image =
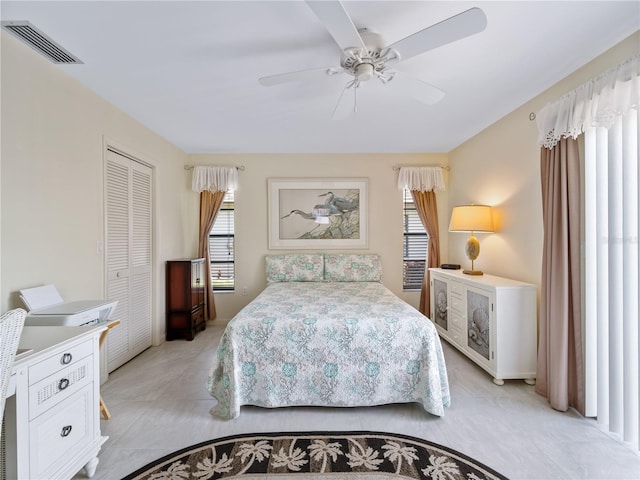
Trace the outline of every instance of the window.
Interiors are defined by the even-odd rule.
[[[597,418],[597,422],[638,450],[640,444],[640,385],[639,376],[640,356],[639,317],[640,305],[638,297],[640,268],[638,240],[640,220],[638,178],[640,136],[637,95],[640,78],[640,56],[637,55],[585,83],[542,109],[537,115],[540,145],[552,149],[562,137],[575,137],[584,131],[583,217],[584,242],[579,249],[584,268],[581,275],[583,289],[584,353],[584,379],[585,416]],[[563,280],[573,280],[577,273],[572,270]],[[568,254],[558,254],[558,262],[564,262]]]
[[[209,236],[209,242],[211,266],[212,287],[214,291],[233,291],[235,286],[235,275],[234,222],[234,191],[227,191]]]
[[[428,236],[416,210],[410,190],[405,189],[403,192],[403,209],[404,225],[403,248],[403,290],[420,290],[422,284],[426,262],[428,243]]]

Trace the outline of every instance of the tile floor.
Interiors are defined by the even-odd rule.
[[[491,377],[443,341],[453,403],[442,418],[431,416],[415,404],[360,408],[288,408],[268,410],[255,407],[243,407],[238,419],[226,421],[211,416],[208,411],[216,402],[203,387],[209,366],[224,326],[212,323],[191,342],[176,340],[149,349],[110,375],[109,380],[102,387],[102,395],[112,415],[110,421],[101,420],[102,434],[110,437],[99,454],[100,461],[94,479],[117,480],[155,459],[187,446],[214,438],[241,433],[298,431],[357,430],[383,431],[420,437],[458,450],[497,470],[511,479],[593,479],[640,480],[640,457],[630,445],[620,442],[600,429],[593,420],[583,418],[574,412],[561,413],[548,407],[546,400],[534,392],[534,388],[521,381],[508,381],[502,386],[493,385]],[[75,478],[85,478],[81,471]]]

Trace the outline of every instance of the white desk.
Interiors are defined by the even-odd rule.
[[[55,326],[25,326],[22,333],[19,348],[33,349],[31,353],[17,359],[14,363],[5,410],[5,426],[2,435],[6,450],[5,465],[7,479],[70,479],[83,468],[89,477],[94,475],[98,462],[97,454],[108,437],[101,436],[99,410],[99,338],[106,325],[85,327]]]

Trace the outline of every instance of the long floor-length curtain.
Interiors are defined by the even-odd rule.
[[[540,305],[540,320],[536,391],[547,398],[554,409],[565,411],[571,406],[584,414],[584,386],[581,305],[580,219],[580,162],[577,139],[563,138],[553,149],[541,148],[541,170],[544,234]]]
[[[237,167],[217,166],[196,166],[193,173],[192,184],[192,191],[200,193],[200,210],[199,229],[198,258],[205,258],[205,319],[213,321],[216,317],[216,311],[211,276],[211,262],[209,236],[217,215],[221,207],[227,191],[234,191],[237,183]]]
[[[640,270],[638,230],[640,204],[638,193],[639,178],[640,96],[640,54],[603,73],[552,103],[545,106],[537,115],[540,144],[550,150],[562,138],[584,136],[584,284],[585,416],[597,417],[598,422],[638,449],[640,433],[640,355],[638,275]]]
[[[419,311],[426,316],[430,316],[429,273],[429,268],[440,266],[439,227],[437,209],[436,192],[445,190],[444,180],[441,167],[400,167],[398,178],[398,186],[400,190],[407,189],[411,191],[414,205],[428,236],[428,244],[426,256],[425,269],[421,289]]]
[[[436,196],[433,190],[427,191],[412,190],[411,192],[415,207],[429,238],[428,245],[427,260],[421,288],[419,311],[425,315],[430,316],[429,274],[429,268],[440,266],[439,227],[438,220]]]
[[[212,287],[211,272],[211,264],[209,244],[209,236],[217,215],[223,202],[226,192],[222,191],[211,192],[209,191],[204,191],[200,193],[200,212],[199,235],[198,258],[205,258],[205,318],[213,321],[216,317],[215,301]]]

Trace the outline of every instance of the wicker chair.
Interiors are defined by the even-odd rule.
[[[14,360],[25,319],[26,311],[22,309],[15,309],[7,312],[0,317],[0,392],[1,396],[0,401],[0,437],[2,434],[1,430],[7,390]]]

